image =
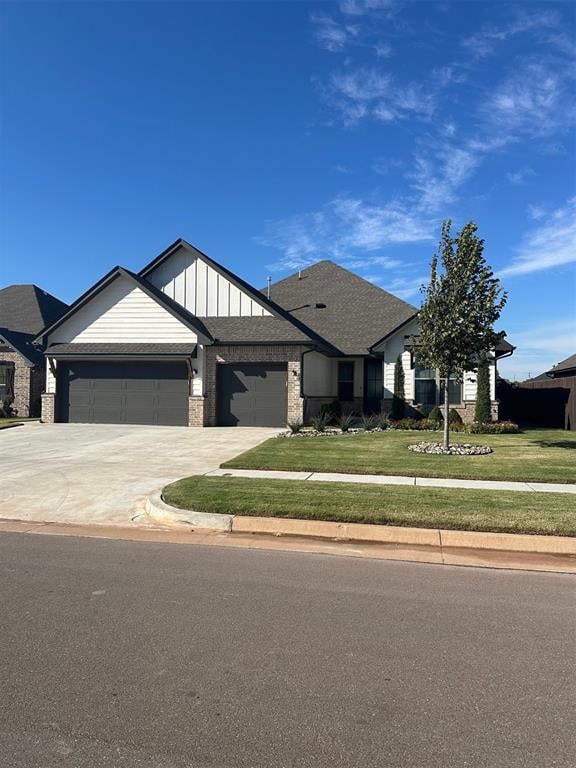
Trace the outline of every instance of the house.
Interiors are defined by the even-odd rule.
[[[45,359],[41,351],[32,344],[35,337],[46,325],[54,322],[68,307],[65,303],[34,285],[12,285],[0,290],[0,403],[7,399],[11,401],[18,415],[22,417],[40,416],[40,397],[45,383]]]
[[[45,347],[48,362],[45,392],[42,397],[42,419],[47,422],[58,421],[212,426],[216,425],[283,426],[288,422],[308,420],[324,404],[337,400],[348,410],[371,412],[389,408],[393,392],[394,364],[399,353],[406,373],[406,400],[430,406],[440,401],[440,383],[436,372],[420,368],[407,342],[418,331],[416,308],[330,261],[321,261],[260,291],[180,238],[136,274],[117,265],[35,339]],[[468,421],[472,416],[476,384],[472,375],[451,387],[451,400]],[[496,351],[491,360],[491,387],[494,400],[496,358],[513,348]]]
[[[555,365],[551,370],[546,371],[544,375],[553,379],[569,377],[576,377],[576,354],[574,354]]]

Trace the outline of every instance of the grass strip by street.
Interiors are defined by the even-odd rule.
[[[569,483],[576,483],[576,433],[559,430],[546,430],[532,429],[518,434],[496,435],[474,435],[454,434],[450,441],[454,443],[471,443],[491,446],[494,452],[484,456],[438,456],[408,452],[408,445],[424,441],[438,440],[437,433],[388,431],[384,432],[332,437],[292,438],[273,438],[223,464],[222,468],[231,468],[395,475],[444,478]]]
[[[0,419],[0,430],[20,426],[23,424],[23,420],[19,419]]]
[[[162,496],[165,502],[180,509],[248,516],[272,517],[475,531],[570,536],[576,536],[576,499],[569,494],[543,493],[520,494],[516,492],[460,489],[420,488],[401,486],[377,486],[365,484],[325,483],[314,484],[305,481],[193,476],[176,482],[164,488]]]

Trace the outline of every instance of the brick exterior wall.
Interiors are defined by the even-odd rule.
[[[44,371],[44,366],[37,366],[31,367],[18,352],[1,349],[0,354],[0,363],[12,363],[14,367],[14,401],[13,405],[17,412],[17,416],[26,417],[40,416],[40,400]]]
[[[42,393],[41,398],[41,419],[43,423],[52,424],[55,422],[55,393]]]
[[[473,423],[475,410],[475,401],[468,401],[459,406],[450,406],[453,408],[460,414],[464,423],[469,424]],[[499,415],[499,405],[498,401],[492,401],[491,406],[492,421],[498,421]]]
[[[287,387],[287,408],[286,421],[304,421],[304,401],[301,395],[301,354],[306,348],[299,345],[267,345],[239,346],[231,345],[229,346],[212,346],[206,347],[206,352],[204,376],[204,418],[203,422],[205,426],[215,426],[217,422],[217,395],[216,391],[217,371],[218,364],[225,363],[287,363],[288,374]]]
[[[197,396],[190,395],[188,399],[188,426],[195,427],[204,426],[205,397],[196,395]]]

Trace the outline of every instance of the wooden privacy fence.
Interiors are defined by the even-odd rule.
[[[515,421],[532,423],[543,427],[560,428],[576,431],[576,377],[563,377],[553,379],[541,380],[511,385],[507,384],[501,388],[498,394],[501,404],[501,411],[502,415]]]

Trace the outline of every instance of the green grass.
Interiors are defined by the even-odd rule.
[[[423,441],[441,441],[440,432],[405,432],[395,431],[334,437],[298,438],[291,439],[273,438],[223,464],[224,468],[237,468],[374,474],[473,479],[571,483],[576,482],[576,433],[559,430],[532,430],[517,434],[507,435],[481,435],[453,434],[451,442],[482,444],[492,446],[494,453],[484,456],[438,456],[413,453],[407,450],[408,445]]]
[[[22,425],[24,419],[0,418],[0,430],[18,426]]]
[[[306,481],[253,479],[245,478],[193,476],[167,486],[162,493],[167,503],[180,508],[213,513],[225,513],[248,516],[259,516],[449,529],[572,536],[576,535],[576,496],[570,494],[487,491],[460,489],[445,489]]]

